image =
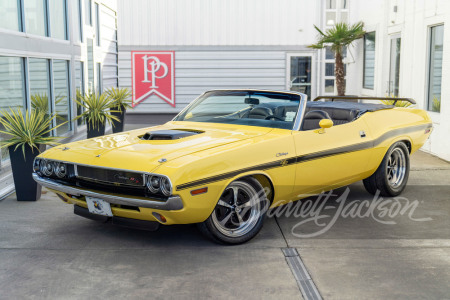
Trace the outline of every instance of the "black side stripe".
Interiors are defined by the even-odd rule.
[[[326,157],[373,148],[385,141],[393,137],[400,135],[427,129],[432,128],[432,124],[424,124],[420,125],[392,130],[383,134],[375,140],[351,145],[333,149],[308,154],[275,161],[250,167],[237,170],[219,175],[213,176],[179,185],[175,188],[178,190],[182,190],[196,186],[215,182],[234,177],[242,173],[260,170],[265,170],[298,163],[301,163]]]

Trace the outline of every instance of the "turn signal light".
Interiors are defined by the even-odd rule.
[[[205,193],[208,191],[208,188],[206,187],[202,188],[194,190],[193,190],[190,192],[192,196],[193,196]]]

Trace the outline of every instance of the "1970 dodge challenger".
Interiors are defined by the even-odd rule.
[[[405,188],[409,173],[409,156],[423,145],[432,130],[431,119],[424,110],[369,103],[354,103],[343,97],[337,101],[308,101],[302,93],[246,89],[242,90],[214,90],[202,94],[171,121],[164,125],[75,142],[49,149],[35,159],[33,176],[36,181],[54,192],[65,202],[74,204],[74,213],[88,218],[109,221],[116,224],[153,230],[161,225],[197,223],[201,232],[215,242],[230,244],[243,243],[253,238],[261,229],[267,209],[303,198],[307,195],[329,190],[361,180],[369,193],[374,194],[378,191],[383,196],[397,196]]]

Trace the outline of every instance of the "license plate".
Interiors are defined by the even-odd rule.
[[[111,209],[110,203],[98,198],[88,197],[86,197],[86,201],[88,206],[89,212],[95,214],[107,216],[113,216]]]

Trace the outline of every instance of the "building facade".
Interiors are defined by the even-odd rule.
[[[46,105],[49,112],[58,114],[55,124],[69,121],[57,129],[51,134],[69,138],[78,132],[85,130],[85,125],[73,120],[80,111],[74,100],[77,90],[84,94],[90,90],[99,91],[118,84],[117,15],[117,4],[115,0],[9,0],[0,2],[0,110],[7,110],[11,108],[30,109],[40,100]],[[4,148],[1,153],[0,178],[0,197],[13,189],[8,151]],[[1,139],[8,138],[2,135]]]
[[[129,113],[158,114],[174,114],[178,112],[204,91],[218,88],[253,88],[302,91],[311,99],[319,95],[336,95],[334,71],[334,55],[329,49],[315,50],[307,47],[316,41],[317,33],[313,25],[317,25],[322,31],[330,28],[337,22],[364,22],[367,35],[346,50],[344,61],[346,69],[346,95],[409,97],[416,99],[418,108],[428,109],[433,119],[434,132],[423,149],[450,161],[450,120],[449,115],[450,111],[448,87],[442,84],[450,74],[444,66],[449,65],[450,31],[445,29],[445,22],[450,20],[450,2],[443,0],[378,0],[374,1],[354,0],[248,0],[244,1],[196,0],[187,1],[167,0],[137,0],[131,1],[119,0],[119,86],[133,88],[133,52],[157,51],[169,51],[174,53],[174,83],[175,105],[171,105],[152,92]]]

